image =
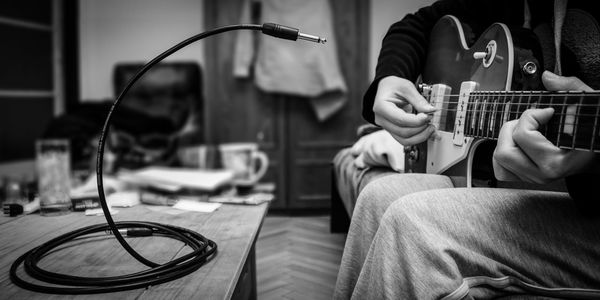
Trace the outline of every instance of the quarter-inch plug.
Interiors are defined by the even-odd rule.
[[[326,39],[321,37],[307,34],[299,32],[299,29],[294,28],[278,24],[272,23],[264,23],[262,26],[262,33],[268,35],[273,36],[279,38],[291,40],[295,41],[299,39],[323,44],[326,43]]]

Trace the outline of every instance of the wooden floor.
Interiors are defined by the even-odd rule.
[[[329,216],[292,217],[288,216],[266,216],[256,246],[258,299],[331,299],[342,255],[345,238],[344,234],[329,234]]]

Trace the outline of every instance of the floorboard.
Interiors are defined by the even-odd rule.
[[[256,246],[257,268],[257,291],[259,299],[331,299],[333,292],[345,241],[345,234],[330,234],[329,229],[329,216],[267,216],[263,224]]]

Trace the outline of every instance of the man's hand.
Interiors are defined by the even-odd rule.
[[[435,132],[435,126],[429,124],[431,118],[431,114],[436,110],[421,95],[416,89],[413,83],[405,79],[394,76],[389,76],[380,80],[374,102],[373,109],[375,116],[375,123],[386,130],[402,145],[410,145],[417,144],[426,140],[431,134]],[[409,111],[414,107],[418,113],[415,115]]]
[[[352,153],[355,157],[354,165],[358,168],[364,168],[374,166],[380,166],[389,167],[398,172],[402,172],[404,169],[404,147],[399,143],[385,130],[380,130],[361,137],[353,146],[352,149]]]
[[[553,107],[543,109],[530,109],[524,112],[518,120],[513,120],[504,124],[500,131],[498,141],[493,157],[494,172],[497,179],[505,181],[521,181],[537,183],[547,183],[583,171],[590,166],[594,159],[594,153],[590,151],[565,150],[557,147],[548,140],[538,131],[539,127],[547,123],[554,113]],[[591,91],[591,88],[575,77],[564,77],[545,71],[542,76],[542,80],[546,88],[551,91]]]

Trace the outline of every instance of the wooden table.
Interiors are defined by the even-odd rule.
[[[130,208],[116,208],[120,211],[112,217],[117,221],[149,221],[175,225],[194,230],[217,243],[219,252],[212,260],[195,272],[176,280],[147,288],[121,292],[91,295],[85,295],[86,299],[174,299],[256,299],[255,243],[269,204],[264,203],[256,206],[224,205],[212,213],[187,212],[176,215],[153,211],[148,207],[142,205]],[[79,298],[74,296],[43,294],[22,289],[11,282],[9,276],[9,269],[15,259],[27,251],[59,235],[82,227],[105,222],[104,216],[85,216],[80,212],[72,212],[67,215],[48,217],[37,214],[13,218],[0,216],[0,299],[52,299]],[[102,276],[127,274],[147,268],[128,254],[111,235],[100,235],[70,243],[49,255],[40,263],[40,267],[51,271],[73,275],[88,276]],[[133,248],[147,258],[158,263],[163,263],[189,252],[190,248],[173,239],[155,236],[142,238],[126,238]],[[21,268],[19,274],[25,273]]]

